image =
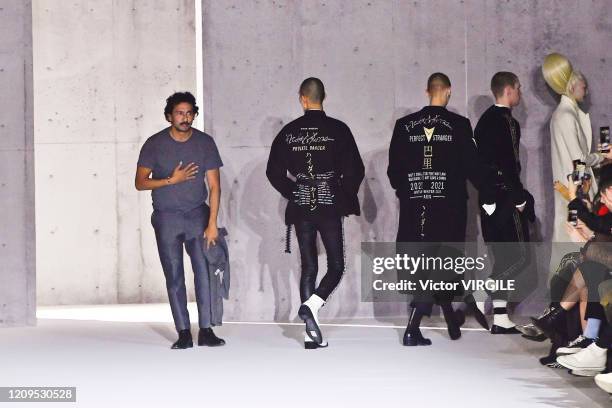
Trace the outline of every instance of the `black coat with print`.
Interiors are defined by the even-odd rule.
[[[314,217],[336,217],[361,214],[357,194],[364,175],[364,166],[353,136],[347,125],[336,119],[327,116],[322,110],[307,110],[303,116],[287,124],[274,139],[268,160],[266,174],[273,187],[281,193],[288,201],[285,217],[286,224],[290,225],[299,220],[310,219]]]
[[[391,185],[395,190],[400,202],[400,215],[397,242],[461,242],[465,240],[467,209],[467,193],[466,180],[470,180],[477,189],[481,188],[486,175],[479,163],[471,126],[468,119],[438,106],[428,106],[415,113],[405,116],[396,122],[389,150],[389,164],[387,172]]]

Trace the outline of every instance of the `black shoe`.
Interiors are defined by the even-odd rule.
[[[556,361],[557,355],[548,355],[548,356],[540,358],[539,361],[541,364],[546,366],[550,368],[565,368]]]
[[[306,326],[306,332],[309,338],[314,342],[320,345],[323,344],[323,340],[322,333],[311,309],[307,305],[302,304],[298,311],[298,316],[305,322]]]
[[[422,334],[419,329],[414,330],[410,330],[407,328],[404,334],[403,339],[403,346],[427,346],[432,344],[431,340],[422,336]]]
[[[487,330],[490,330],[490,328],[485,315],[483,313],[477,306],[474,297],[470,293],[464,300],[468,308],[476,320],[481,326]]]
[[[198,338],[198,346],[207,346],[212,347],[221,346],[225,345],[225,341],[222,339],[217,337],[213,332],[212,328],[200,328]]]
[[[543,333],[541,334],[533,336],[524,334],[523,333],[521,337],[522,337],[529,340],[537,342],[542,342],[546,340],[547,338]]]
[[[319,345],[319,344],[313,341],[305,341],[304,344],[304,348],[307,349],[313,349],[324,348],[328,347],[328,343],[326,341]]]
[[[514,327],[506,328],[499,326],[494,324],[491,328],[491,334],[520,334],[521,332]]]
[[[192,336],[190,330],[180,330],[178,334],[179,334],[179,338],[178,339],[171,347],[171,349],[185,349],[193,347],[193,345]]]
[[[450,313],[444,313],[444,317],[447,324],[447,329],[451,340],[458,340],[461,336],[461,332],[460,327],[464,324],[465,320],[465,315],[462,310],[457,310]]]
[[[560,327],[565,321],[566,312],[563,308],[559,307],[552,307],[543,315],[537,318],[531,317],[531,320],[535,326],[539,328],[548,338],[552,338],[554,334]]]
[[[528,324],[515,326],[517,330],[518,330],[522,333],[522,337],[532,341],[541,342],[547,339],[541,330],[531,323]]]

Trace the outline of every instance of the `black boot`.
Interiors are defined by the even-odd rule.
[[[476,302],[472,294],[466,296],[464,300],[468,308],[476,320],[481,326],[487,330],[490,330],[490,328],[485,315],[477,306]]]
[[[565,322],[566,312],[563,308],[559,307],[551,307],[548,312],[541,316],[536,318],[531,316],[531,320],[535,326],[539,328],[548,338],[552,338],[557,330],[558,331]]]
[[[328,347],[328,345],[327,341],[323,341],[322,345],[318,343],[313,341],[304,333],[304,348],[307,349],[313,349],[324,348]]]
[[[442,305],[442,309],[443,313],[447,326],[448,333],[451,340],[456,340],[461,337],[461,333],[460,328],[465,321],[465,317],[464,312],[460,310],[454,311],[451,304]]]
[[[432,343],[430,339],[423,337],[423,336],[419,328],[422,315],[413,307],[411,311],[409,321],[403,337],[403,345],[406,346],[431,345]]]
[[[430,339],[424,337],[419,329],[409,330],[411,329],[407,328],[404,334],[403,339],[403,346],[417,346],[421,345],[426,346],[433,344]]]
[[[200,328],[198,338],[198,346],[208,346],[212,347],[221,346],[225,345],[225,341],[223,339],[219,338],[214,334],[213,329],[209,327],[210,328]]]
[[[181,330],[178,332],[179,336],[178,340],[171,346],[171,349],[184,349],[193,347],[192,335],[191,334],[190,330],[186,329],[188,330]]]

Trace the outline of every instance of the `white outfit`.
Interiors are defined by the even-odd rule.
[[[598,153],[591,153],[592,137],[591,123],[589,114],[582,111],[574,100],[562,94],[560,102],[552,115],[550,124],[551,142],[551,150],[553,181],[557,180],[566,185],[568,184],[567,176],[573,172],[573,160],[579,159],[587,164],[587,172],[591,174],[592,183],[589,195],[592,200],[597,190],[597,186],[593,176],[592,167],[597,166],[604,160],[603,156]],[[554,222],[552,242],[572,242],[565,228],[567,220],[567,201],[555,191],[554,196]],[[557,265],[550,265],[556,269]]]

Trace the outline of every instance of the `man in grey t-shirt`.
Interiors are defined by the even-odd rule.
[[[199,318],[199,328],[198,345],[217,346],[225,344],[224,340],[216,337],[211,326],[220,325],[222,317],[218,309],[210,306],[220,303],[219,294],[213,293],[202,245],[215,245],[218,237],[217,220],[220,197],[220,183],[219,168],[223,165],[214,141],[211,136],[191,127],[198,110],[194,96],[188,92],[178,92],[167,98],[164,114],[171,126],[148,138],[140,152],[135,180],[136,190],[152,190],[153,212],[151,219],[155,232],[158,250],[165,277],[169,300],[174,321],[179,337],[171,348],[180,349],[192,347],[193,343],[190,328],[183,264],[183,244],[190,258],[195,277],[195,287]],[[205,180],[210,190],[209,206],[205,203],[208,196]]]

